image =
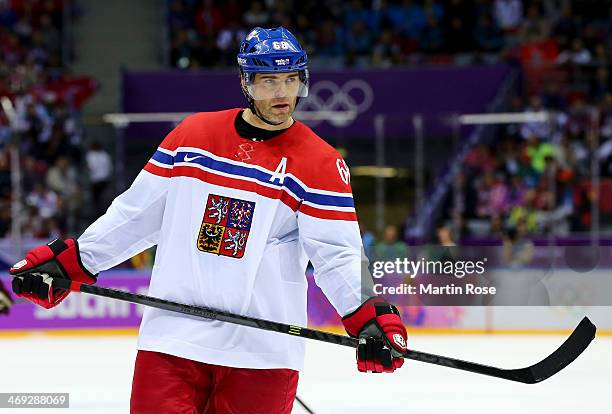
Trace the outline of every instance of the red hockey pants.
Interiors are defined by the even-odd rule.
[[[234,368],[208,364],[156,352],[138,351],[135,366],[130,405],[132,414],[253,414],[261,413],[270,414],[290,414],[296,393],[299,372],[289,369],[258,369]]]

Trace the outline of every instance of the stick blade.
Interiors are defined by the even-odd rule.
[[[584,317],[572,333],[557,350],[543,360],[529,367],[512,370],[508,370],[508,379],[530,384],[538,383],[552,376],[567,366],[577,358],[589,345],[595,337],[596,331],[596,326],[590,321],[588,317]]]

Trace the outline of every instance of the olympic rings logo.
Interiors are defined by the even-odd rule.
[[[352,79],[340,86],[331,80],[322,80],[315,83],[309,88],[308,97],[300,103],[300,110],[299,115],[312,126],[316,126],[323,121],[327,121],[332,125],[338,127],[344,127],[352,123],[358,114],[363,113],[371,108],[374,98],[374,92],[371,86],[365,81],[361,79]]]

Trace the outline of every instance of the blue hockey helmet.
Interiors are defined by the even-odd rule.
[[[255,27],[246,37],[242,43],[237,58],[241,76],[244,81],[243,91],[252,107],[252,101],[258,98],[252,86],[257,73],[279,73],[298,72],[300,84],[295,93],[298,98],[307,96],[309,77],[307,66],[308,60],[306,52],[303,50],[295,36],[288,30],[282,27],[267,29]]]

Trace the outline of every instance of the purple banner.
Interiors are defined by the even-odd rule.
[[[482,112],[495,96],[500,86],[512,70],[506,65],[488,66],[374,70],[314,71],[311,75],[310,95],[300,103],[299,111],[353,111],[357,117],[352,120],[319,120],[306,122],[321,136],[351,136],[374,137],[374,118],[378,115],[385,115],[385,133],[389,136],[412,136],[411,114],[420,113],[427,117],[463,113]],[[237,71],[201,71],[195,72],[173,71],[133,72],[125,71],[123,75],[123,112],[189,112],[210,111],[247,106],[239,84],[239,77]],[[159,138],[170,129],[172,125],[159,123],[153,126],[130,128],[130,136],[155,137]]]
[[[143,309],[140,305],[91,295],[73,293],[54,309],[45,309],[21,299],[11,308],[10,316],[0,315],[0,333],[4,330],[47,330],[89,328],[134,328],[139,326]],[[333,328],[342,329],[340,317],[315,282],[313,274],[308,271],[308,327],[327,329]],[[405,323],[414,326],[455,326],[461,318],[462,310],[451,307],[441,308],[417,306],[402,306],[400,309]],[[111,271],[103,273],[96,285],[147,295],[150,274],[136,271]],[[0,279],[8,286],[9,279],[6,275]]]
[[[131,303],[85,294],[71,294],[57,307],[50,309],[45,309],[20,299],[11,309],[10,315],[6,317],[0,315],[0,330],[64,329],[69,328],[123,328],[139,326],[142,315],[142,307]],[[307,278],[309,284],[308,297],[308,309],[311,326],[321,326],[340,325],[340,320],[334,309],[314,282],[314,276],[309,272]],[[141,294],[147,294],[150,277],[149,274],[136,271],[109,271],[101,275],[97,285]],[[1,279],[5,286],[10,286],[8,276]]]
[[[70,294],[61,304],[54,308],[46,309],[20,300],[12,307],[9,317],[0,317],[0,330],[34,329],[95,328],[99,327],[112,328],[137,327],[142,317],[142,310],[140,306],[126,302],[84,294]],[[127,291],[134,293],[147,294],[149,279],[149,275],[136,272],[107,272],[113,275],[102,275],[97,285]]]

